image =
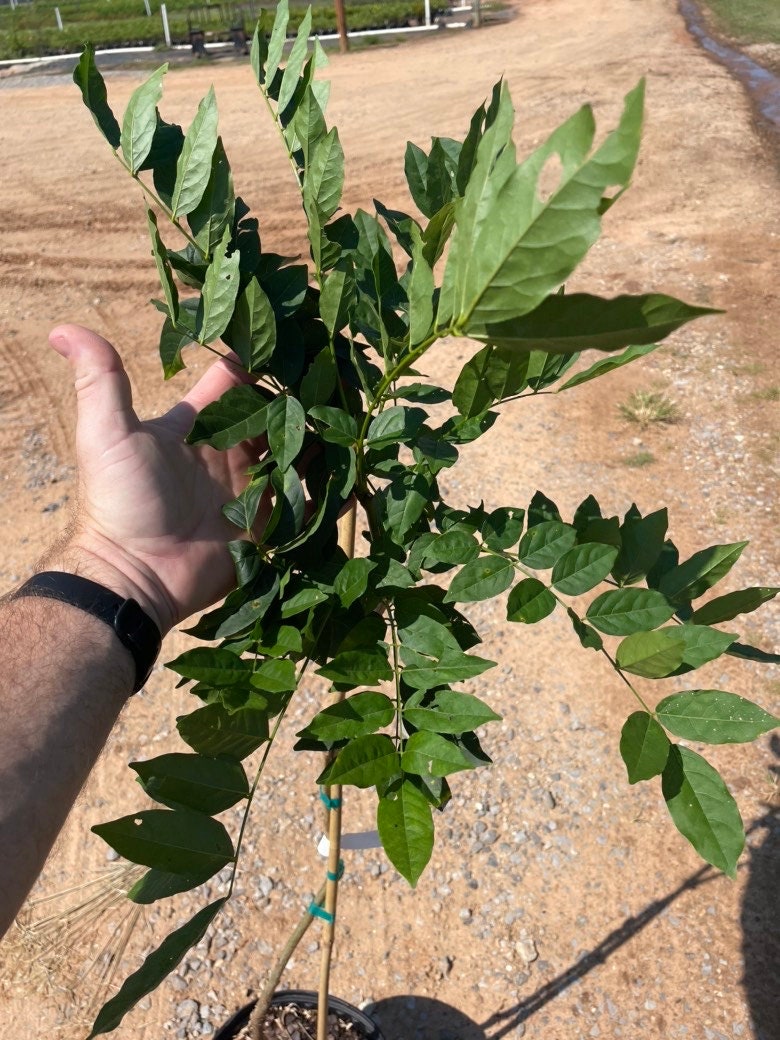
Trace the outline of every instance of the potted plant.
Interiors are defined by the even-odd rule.
[[[522,627],[563,611],[584,650],[602,654],[635,702],[619,739],[629,783],[657,779],[674,823],[706,860],[733,877],[745,837],[737,805],[715,769],[686,743],[750,742],[779,720],[733,692],[686,687],[654,704],[646,688],[653,679],[685,675],[723,654],[762,661],[777,660],[718,627],[774,598],[779,589],[764,587],[708,596],[739,558],[746,543],[709,546],[683,561],[668,534],[667,510],[611,516],[588,494],[568,521],[541,491],[523,508],[490,503],[456,509],[444,500],[437,475],[460,464],[459,447],[484,435],[511,401],[569,390],[643,357],[679,326],[711,311],[658,294],[604,298],[564,291],[565,282],[600,234],[601,218],[629,185],[639,150],[644,84],[629,92],[618,126],[595,148],[593,114],[584,106],[521,163],[512,144],[513,107],[503,82],[474,114],[464,142],[434,137],[429,153],[409,144],[405,159],[407,182],[421,219],[376,202],[376,212],[339,213],[345,162],[337,131],[324,121],[329,86],[314,75],[326,60],[318,42],[309,50],[310,13],[303,19],[283,67],[288,11],[281,0],[268,38],[261,22],[252,42],[251,68],[287,155],[306,218],[311,266],[261,248],[257,220],[235,191],[210,89],[186,134],[158,113],[165,65],[132,94],[120,130],[89,46],[73,75],[99,129],[147,199],[147,223],[162,288],[160,354],[166,379],[185,367],[185,351],[197,345],[229,356],[256,380],[232,389],[197,416],[188,440],[220,450],[247,439],[259,439],[246,489],[223,510],[237,530],[231,545],[237,588],[189,631],[206,643],[168,663],[201,703],[177,725],[188,751],[132,764],[144,791],[161,805],[94,828],[119,854],[149,869],[128,895],[143,904],[196,887],[227,866],[237,870],[249,805],[290,704],[310,668],[330,682],[333,696],[298,734],[298,749],[320,754],[317,777],[328,814],[328,862],[323,887],[291,937],[255,1009],[227,1027],[272,1036],[262,1019],[295,943],[316,915],[326,925],[315,1032],[326,1038],[330,961],[340,870],[342,785],[376,790],[378,835],[392,864],[414,886],[434,845],[434,814],[450,800],[449,776],[490,763],[475,731],[499,716],[465,684],[494,664],[472,652],[481,639],[459,607],[507,593],[507,619]],[[135,1003],[159,984],[216,919],[230,892],[171,933],[99,1012],[90,1037],[113,1030]],[[454,336],[475,344],[452,389],[420,379],[416,366]],[[217,816],[243,801],[247,808],[235,842]],[[542,194],[539,177],[556,156],[562,172],[554,191]],[[588,367],[572,368],[585,349],[602,352]],[[251,781],[242,762],[260,751]]]

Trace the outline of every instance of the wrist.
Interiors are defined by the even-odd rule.
[[[77,532],[41,560],[35,570],[60,571],[77,575],[98,583],[122,598],[134,600],[156,625],[163,637],[176,622],[172,604],[162,588],[146,567],[140,565],[121,549],[99,536],[88,536]]]

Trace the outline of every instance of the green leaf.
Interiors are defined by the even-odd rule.
[[[401,765],[405,772],[420,775],[446,776],[456,772],[472,768],[472,764],[464,755],[458,745],[436,732],[421,730],[411,735],[408,739],[401,758]]]
[[[232,860],[234,854],[231,840],[224,826],[209,816],[188,809],[170,810],[151,809],[143,811],[106,823],[93,826],[92,831],[102,838],[122,856],[134,862],[165,871],[184,874],[210,870],[212,875]]]
[[[329,664],[318,669],[317,673],[337,684],[373,686],[392,678],[392,672],[388,663],[386,652],[380,649],[374,650],[348,650],[337,654]]]
[[[377,564],[365,558],[355,558],[347,561],[337,576],[334,583],[334,591],[338,595],[343,607],[347,608],[356,600],[363,595],[368,587],[369,576]]]
[[[289,15],[288,0],[279,0],[277,7],[271,34],[267,49],[267,61],[265,71],[265,83],[270,86],[273,82],[281,61],[286,38]]]
[[[432,563],[458,564],[467,563],[477,558],[480,551],[479,544],[473,535],[468,532],[454,528],[438,536],[434,536],[433,540],[426,546],[423,559],[426,566]]]
[[[268,716],[266,712],[249,708],[230,712],[219,703],[212,703],[189,714],[177,718],[177,728],[183,740],[199,754],[215,758],[222,755],[242,760],[268,740]]]
[[[653,629],[669,620],[674,614],[674,605],[670,604],[662,594],[654,590],[627,588],[603,593],[590,604],[586,614],[587,620],[604,634],[622,636]]]
[[[357,422],[354,417],[342,409],[330,406],[318,405],[309,410],[309,415],[325,427],[321,435],[326,442],[349,447],[355,444],[358,434]]]
[[[403,677],[405,683],[412,689],[421,690],[433,689],[443,685],[464,681],[474,677],[495,666],[494,662],[450,648],[444,649],[437,661],[405,647],[402,643],[401,650],[401,657],[404,664]]]
[[[295,691],[297,683],[296,667],[294,661],[287,659],[265,660],[253,673],[251,679],[251,685],[255,689],[271,693],[283,693]]]
[[[527,513],[528,529],[545,522],[561,522],[562,519],[557,506],[553,501],[545,496],[542,492],[537,490],[533,496],[529,505]]]
[[[397,774],[400,770],[400,757],[391,738],[383,733],[356,737],[340,751],[333,762],[321,773],[316,782],[322,785],[347,784],[361,788],[369,788]]]
[[[373,499],[383,509],[386,527],[395,539],[402,541],[420,518],[430,499],[430,482],[421,474],[411,474],[407,472],[400,478],[394,480]]]
[[[147,794],[155,800],[175,808],[183,806],[211,815],[221,812],[248,796],[249,788],[245,772],[239,763],[226,760],[209,758],[195,754],[173,753],[142,762],[131,762],[130,767],[136,771]]]
[[[748,742],[780,725],[780,719],[768,713],[755,704],[733,693],[717,690],[688,690],[666,697],[655,707],[659,721],[674,734],[685,739],[713,744],[740,743]]]
[[[752,612],[766,602],[775,598],[780,591],[779,587],[753,587],[733,592],[711,600],[695,611],[690,620],[696,624],[709,625],[727,622],[739,615]]]
[[[292,99],[297,88],[308,50],[308,39],[310,34],[312,21],[312,13],[309,7],[300,22],[295,40],[291,49],[282,78],[277,104],[278,113],[283,113]]]
[[[631,585],[646,576],[658,560],[663,549],[668,523],[667,509],[663,508],[644,517],[631,510],[626,515],[620,529],[621,539],[621,548],[612,570],[612,575],[620,585]]]
[[[567,614],[577,636],[583,648],[599,651],[603,648],[603,641],[597,631],[582,621],[576,613],[571,608],[567,607]]]
[[[553,567],[560,557],[572,548],[576,541],[576,530],[570,526],[557,521],[544,521],[531,527],[521,539],[518,549],[518,557],[521,562],[532,569],[547,569]]]
[[[575,596],[588,591],[604,579],[609,573],[619,550],[614,546],[596,542],[592,542],[575,546],[558,559],[552,571],[552,583],[554,588],[563,594]]]
[[[162,95],[162,79],[169,67],[166,63],[151,74],[149,78],[133,92],[124,115],[121,133],[121,147],[125,162],[133,175],[137,173],[149,153],[157,124],[157,105]]]
[[[452,395],[453,403],[463,417],[469,418],[479,415],[496,402],[518,393],[527,385],[528,357],[503,346],[489,345],[483,348],[468,361],[457,378]]]
[[[594,132],[593,115],[587,106],[561,126],[522,164],[515,168],[513,154],[505,156],[514,113],[506,86],[502,87],[496,120],[484,134],[477,149],[477,160],[463,199],[456,206],[456,231],[445,271],[442,295],[444,313],[452,314],[456,327],[478,335],[489,326],[515,319],[537,308],[569,275],[599,236],[602,198],[608,187],[624,188],[628,184],[637,158],[642,120],[644,86],[643,82],[628,95],[619,126],[590,157]],[[539,193],[539,179],[549,159],[557,153],[562,169],[559,186],[548,198]],[[492,160],[497,150],[501,158]]]
[[[445,602],[473,602],[491,598],[505,591],[511,584],[514,577],[514,567],[511,560],[497,556],[488,556],[473,560],[465,565],[452,581],[445,597]]]
[[[250,63],[259,87],[265,83],[265,67],[268,56],[268,42],[265,31],[265,25],[266,11],[262,8],[256,25],[250,49]]]
[[[188,215],[188,223],[196,241],[207,258],[221,242],[226,228],[232,223],[235,209],[235,199],[232,175],[221,137],[217,139],[211,160],[211,167],[208,181],[198,204]]]
[[[573,376],[557,389],[557,393],[578,386],[607,374],[652,352],[659,347],[661,343],[647,343],[634,346],[630,346],[620,355],[601,359]]]
[[[681,629],[663,629],[647,633],[642,632],[627,636],[617,648],[616,659],[618,666],[624,670],[648,678],[658,678],[668,676],[675,672],[683,662],[686,646],[681,634]]]
[[[745,541],[736,543],[712,546],[696,553],[687,560],[665,573],[658,584],[658,589],[674,603],[685,603],[697,598],[723,578],[728,573],[739,558],[748,543]]]
[[[230,257],[225,256],[230,244],[230,229],[226,228],[222,241],[214,252],[212,260],[206,272],[197,321],[198,341],[206,346],[220,337],[227,327],[232,316],[240,284],[239,266],[240,262],[240,252],[236,249]]]
[[[256,277],[252,277],[237,300],[233,317],[229,327],[229,339],[225,339],[238,356],[247,371],[254,372],[267,364],[273,354],[277,342],[276,319],[269,299]]]
[[[191,445],[208,445],[218,450],[226,450],[246,440],[261,436],[266,431],[269,405],[265,398],[253,385],[241,385],[230,388],[218,399],[205,407],[197,416],[191,430],[186,439]]]
[[[373,448],[404,442],[412,439],[420,427],[426,416],[422,409],[403,406],[393,406],[379,413],[370,423],[367,434],[366,443]]]
[[[144,997],[155,990],[160,984],[179,964],[187,952],[201,940],[212,922],[227,900],[222,898],[202,909],[188,922],[169,934],[156,950],[148,955],[140,968],[125,980],[119,992],[103,1006],[97,1017],[87,1040],[104,1033],[110,1032],[118,1026],[127,1012]]]
[[[395,705],[386,695],[373,691],[363,691],[334,704],[319,712],[305,728],[295,735],[301,738],[312,737],[329,745],[338,741],[372,734],[390,724],[395,716]]]
[[[678,674],[697,668],[717,658],[727,651],[736,638],[735,634],[725,633],[707,626],[697,626],[693,624],[686,624],[672,628],[663,630],[668,632],[671,639],[682,639],[684,645],[683,666]]]
[[[212,161],[217,145],[218,110],[213,85],[200,103],[196,115],[187,132],[182,150],[177,163],[177,173],[171,201],[171,209],[174,217],[190,214],[200,203],[208,187],[212,172]]]
[[[86,43],[79,61],[73,72],[73,80],[80,89],[84,103],[92,115],[96,125],[114,151],[120,146],[121,135],[119,125],[107,101],[107,94],[104,80],[96,65],[94,45]]]
[[[251,533],[263,495],[268,488],[269,482],[268,477],[264,475],[259,478],[251,481],[237,497],[223,506],[222,513],[231,523],[243,530]]]
[[[670,742],[658,722],[648,712],[638,711],[629,716],[621,731],[620,752],[627,769],[629,783],[634,784],[640,781],[650,779],[663,772],[669,756]]]
[[[252,662],[239,657],[227,650],[207,647],[196,647],[185,652],[173,660],[166,663],[166,667],[187,679],[205,683],[216,688],[247,682],[252,671]]]
[[[178,292],[174,280],[167,254],[159,233],[156,216],[152,210],[147,207],[147,223],[152,245],[152,252],[168,308],[169,315],[173,323],[177,322],[179,309]]]
[[[495,551],[505,551],[518,542],[522,533],[525,511],[519,508],[507,507],[500,507],[490,513],[481,528],[481,533],[486,546]]]
[[[140,905],[148,905],[160,899],[166,898],[197,887],[207,880],[211,875],[209,871],[199,874],[194,873],[183,875],[150,868],[127,892],[128,899]]]
[[[271,402],[268,408],[267,433],[270,451],[280,470],[284,471],[290,467],[297,457],[302,447],[305,430],[305,412],[298,400],[282,393]]]
[[[549,296],[534,310],[521,316],[475,323],[472,318],[466,330],[471,337],[501,345],[516,352],[539,350],[549,353],[573,353],[588,349],[614,351],[630,346],[648,346],[648,351],[681,326],[697,317],[718,312],[710,308],[690,306],[674,298],[658,294],[638,296],[619,296],[610,300],[586,294],[560,295],[556,293]],[[576,385],[610,370],[603,368],[573,377]],[[640,355],[633,355],[612,361],[613,369]],[[562,389],[572,384],[571,379]]]
[[[775,664],[780,663],[780,654],[771,653],[748,645],[735,642],[729,648],[726,653],[731,656],[760,663]]]
[[[551,614],[556,606],[556,599],[547,587],[540,581],[534,578],[527,578],[519,582],[510,592],[507,605],[507,621],[535,624]]]
[[[377,826],[383,847],[390,861],[403,877],[414,887],[430,859],[434,842],[434,830],[431,808],[426,798],[409,780],[405,779],[398,789],[380,796],[377,809]]]
[[[170,318],[166,318],[161,332],[159,344],[159,351],[164,377],[167,380],[186,367],[182,358],[182,349],[196,342],[188,333],[180,331],[175,327]]]
[[[340,203],[344,177],[344,153],[340,143],[337,129],[334,127],[314,145],[303,185],[303,198],[307,214],[316,214],[322,225],[334,215]]]
[[[325,280],[320,297],[320,315],[326,327],[331,338],[347,324],[356,289],[352,264],[346,261],[342,261],[331,271]]]
[[[663,796],[676,827],[691,843],[702,858],[735,879],[737,862],[744,847],[744,829],[737,805],[717,771],[700,756],[689,749],[672,745],[662,780]]]
[[[450,690],[438,690],[430,701],[422,707],[421,701],[424,694],[420,692],[409,699],[403,710],[403,718],[418,730],[457,735],[473,730],[492,721],[500,721],[502,717],[496,713],[483,701],[471,694]]]
[[[433,306],[435,286],[432,268],[424,254],[424,242],[419,229],[415,223],[411,228],[412,242],[412,259],[407,287],[409,328],[409,347],[414,347],[423,342],[430,332],[434,316]]]
[[[301,382],[299,393],[299,399],[305,410],[328,401],[336,389],[338,378],[338,373],[335,360],[330,350],[325,348],[315,356]]]

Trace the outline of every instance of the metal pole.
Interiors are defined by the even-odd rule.
[[[349,49],[349,42],[347,32],[346,18],[343,0],[334,0],[340,51],[342,53],[347,53]]]
[[[162,20],[164,36],[167,47],[171,48],[171,38],[167,14],[167,7],[165,3],[161,3],[160,10]]]
[[[425,25],[429,27],[431,24],[431,7],[430,0],[425,0]]]
[[[58,7],[55,7],[55,15],[57,23],[58,29],[63,32],[63,24],[59,9]]]
[[[144,5],[147,17],[151,17],[151,11],[150,7],[149,0],[144,0]]]
[[[481,0],[472,0],[472,11],[473,15],[472,22],[472,28],[480,28],[482,24],[481,9]]]

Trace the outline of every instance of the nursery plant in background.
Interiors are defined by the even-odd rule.
[[[338,880],[342,785],[376,790],[378,831],[389,860],[413,886],[433,853],[435,817],[450,799],[450,776],[491,762],[475,731],[500,717],[473,690],[493,663],[473,652],[481,638],[460,607],[507,593],[507,619],[523,628],[564,612],[585,652],[597,652],[624,684],[632,707],[618,746],[631,783],[657,779],[674,824],[707,861],[733,877],[745,837],[738,808],[717,770],[687,744],[751,742],[779,720],[733,692],[695,688],[687,674],[723,654],[767,662],[778,658],[739,642],[732,621],[777,595],[765,587],[707,596],[738,560],[746,543],[709,546],[683,561],[669,536],[667,510],[611,516],[587,493],[570,519],[541,491],[527,503],[447,503],[438,476],[463,462],[459,450],[491,429],[504,406],[571,389],[649,354],[665,336],[710,310],[657,294],[611,298],[564,292],[566,281],[600,234],[601,219],[629,184],[639,150],[644,84],[628,93],[618,126],[596,146],[593,112],[586,105],[521,162],[512,141],[514,111],[505,82],[474,112],[465,141],[434,137],[428,153],[409,143],[404,161],[408,186],[421,219],[374,201],[374,212],[341,213],[344,158],[337,130],[324,121],[330,85],[315,76],[326,60],[319,43],[309,48],[310,14],[303,19],[283,67],[288,11],[282,0],[269,35],[261,21],[252,42],[251,67],[291,165],[291,190],[299,190],[308,233],[309,264],[271,252],[247,203],[236,195],[211,89],[185,133],[159,113],[165,65],[132,94],[120,129],[89,46],[73,75],[102,135],[147,199],[147,223],[162,288],[160,354],[165,378],[174,377],[196,345],[233,357],[256,381],[230,390],[196,417],[188,442],[222,450],[249,438],[260,445],[245,490],[223,510],[235,528],[236,589],[189,631],[204,642],[168,664],[199,702],[177,722],[187,750],[132,764],[140,785],[160,806],[93,828],[123,857],[149,868],[128,895],[143,904],[196,887],[227,866],[236,874],[252,798],[289,706],[310,669],[331,682],[332,696],[298,734],[298,747],[312,761],[329,817],[329,861],[323,886],[273,972],[272,991],[294,944],[314,915],[325,919],[317,1035],[324,1040]],[[90,1036],[112,1031],[137,1001],[155,988],[203,936],[231,892],[171,933],[98,1014]],[[455,336],[474,342],[474,350],[450,390],[420,376]],[[654,704],[651,680],[679,675],[681,689]],[[241,802],[246,807],[239,833],[232,837],[217,816]],[[253,1037],[264,1036],[262,998],[250,1024]],[[556,187],[541,189],[551,159],[560,170]],[[606,355],[571,374],[585,349]],[[242,763],[259,751],[248,776]]]

